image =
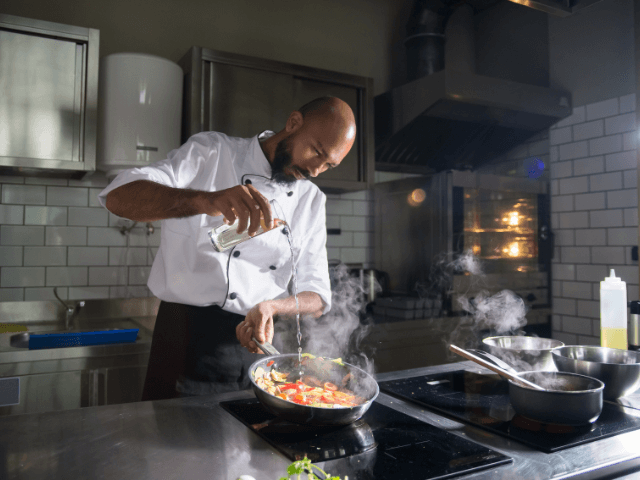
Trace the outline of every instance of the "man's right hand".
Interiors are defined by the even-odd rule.
[[[273,317],[277,311],[274,307],[272,301],[264,301],[254,306],[247,314],[244,321],[238,324],[236,328],[236,335],[241,345],[247,349],[250,353],[264,353],[251,338],[255,336],[256,340],[262,343],[267,342],[272,343],[274,334],[274,322]]]
[[[212,216],[216,216],[223,215],[227,224],[232,224],[239,218],[239,222],[237,232],[242,233],[249,226],[248,232],[251,236],[255,235],[260,225],[261,213],[264,219],[268,231],[273,227],[273,217],[270,203],[256,188],[251,185],[239,185],[231,188],[214,192],[207,192],[203,197],[203,204],[202,213]]]

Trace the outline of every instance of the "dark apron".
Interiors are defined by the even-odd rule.
[[[247,374],[248,368],[261,355],[250,353],[238,343],[235,332],[236,326],[244,320],[245,316],[224,311],[219,306],[200,307],[161,301],[154,330],[147,373],[142,397],[142,401],[219,393],[248,389],[251,385]]]

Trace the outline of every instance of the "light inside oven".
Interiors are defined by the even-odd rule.
[[[477,189],[465,189],[464,198],[464,245],[465,251],[471,250],[473,254],[483,259],[522,260],[537,258],[537,214],[537,199],[535,195],[527,196],[519,192],[500,192]]]

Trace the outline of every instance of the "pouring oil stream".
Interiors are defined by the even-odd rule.
[[[300,326],[300,317],[298,296],[297,279],[297,269],[295,261],[292,238],[290,229],[288,225],[286,225],[284,230],[288,241],[291,253],[292,265],[292,286],[295,300],[296,304],[296,320],[297,332],[298,350],[300,370],[300,375],[302,375],[301,353],[302,351],[301,344],[302,336]]]

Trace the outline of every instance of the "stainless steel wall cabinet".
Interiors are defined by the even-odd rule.
[[[323,173],[319,178],[311,180],[324,191],[331,192],[365,190],[374,184],[373,107],[373,80],[369,78],[229,53],[193,46],[179,62],[185,73],[184,85],[182,142],[194,134],[203,131],[219,131],[232,136],[251,137],[266,129],[282,129],[290,112],[317,97],[328,95],[336,96],[347,102],[355,113],[357,125],[356,143],[337,169]]]
[[[79,179],[95,169],[99,34],[98,30],[0,14],[0,135],[0,174],[58,177]]]

